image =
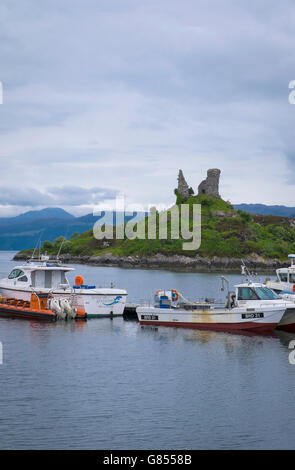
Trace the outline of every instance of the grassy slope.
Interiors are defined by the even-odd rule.
[[[291,252],[295,252],[295,228],[290,226],[289,218],[273,216],[254,215],[240,211],[235,211],[231,204],[221,199],[202,195],[203,196],[192,196],[185,202],[191,206],[196,203],[202,204],[202,240],[201,247],[196,251],[183,251],[182,246],[183,240],[170,240],[162,240],[158,238],[154,240],[128,240],[107,240],[110,246],[106,247],[103,240],[95,240],[92,231],[85,232],[64,243],[61,253],[68,253],[74,255],[99,255],[107,252],[116,255],[149,256],[159,253],[167,255],[179,254],[187,256],[193,256],[197,254],[202,256],[239,257],[254,253],[267,258],[275,258],[284,259]],[[46,241],[43,246],[43,252],[47,251],[50,254],[56,254],[60,245],[61,237],[52,244]],[[218,211],[222,211],[225,216],[221,217]],[[168,210],[168,229],[170,224]],[[143,223],[147,223],[147,217]]]

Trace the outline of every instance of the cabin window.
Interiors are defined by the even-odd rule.
[[[52,271],[45,271],[45,283],[44,287],[47,288],[51,288],[52,286]]]
[[[39,270],[35,271],[35,287],[38,288],[44,288],[45,284],[45,272],[42,270]]]
[[[9,274],[8,279],[13,279],[17,278],[22,275],[24,275],[24,272],[18,269],[15,269]]]
[[[238,300],[257,300],[258,298],[257,294],[256,294],[252,288],[246,287],[239,287],[238,290]]]
[[[288,274],[286,273],[279,273],[279,277],[281,282],[288,282]]]
[[[18,277],[18,281],[24,282],[28,282],[28,280],[27,276],[23,276],[19,278]]]
[[[279,298],[275,292],[270,289],[266,287],[259,287],[255,289],[255,290],[257,294],[261,300],[275,300]]]
[[[294,273],[290,273],[289,276],[289,282],[291,283],[295,283],[295,274]]]
[[[61,274],[61,284],[68,284],[68,282],[64,271],[62,271]]]
[[[36,287],[51,289],[56,289],[60,287],[60,284],[64,284],[69,285],[65,275],[64,271],[54,270],[38,270],[32,272],[31,277],[31,286]]]

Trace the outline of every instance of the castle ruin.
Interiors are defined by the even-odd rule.
[[[198,192],[199,196],[201,194],[212,195],[216,197],[220,197],[219,190],[219,182],[221,171],[220,169],[209,169],[207,172],[207,178],[201,182],[198,188]]]
[[[183,173],[181,169],[179,170],[178,179],[178,192],[184,200],[185,199],[189,197],[189,187],[183,175]]]
[[[201,182],[198,188],[198,195],[203,195],[201,194],[210,195],[220,198],[219,189],[219,182],[221,171],[220,169],[209,169],[207,172],[207,178]],[[194,192],[189,187],[184,177],[182,170],[180,168],[178,176],[178,186],[177,190],[182,199],[186,199]]]

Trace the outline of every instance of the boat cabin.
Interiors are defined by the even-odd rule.
[[[289,254],[288,257],[291,261],[291,263],[290,267],[286,268],[281,268],[276,270],[277,278],[278,282],[282,283],[286,283],[295,284],[295,254]]]
[[[291,261],[290,267],[280,268],[276,270],[276,274],[277,278],[275,280],[267,279],[265,284],[276,292],[283,294],[295,294],[295,253],[287,256]]]
[[[275,292],[264,285],[259,283],[251,283],[247,284],[243,284],[235,286],[236,288],[236,292],[235,296],[237,301],[264,300],[275,300],[279,299],[278,295]]]
[[[286,283],[295,284],[295,265],[294,267],[288,268],[281,268],[276,271],[278,281],[284,283]]]
[[[66,289],[70,287],[69,283],[66,276],[66,272],[73,270],[72,268],[61,266],[52,266],[47,264],[38,266],[32,265],[15,267],[10,273],[7,278],[7,286],[12,286],[15,288],[33,287],[35,289]]]

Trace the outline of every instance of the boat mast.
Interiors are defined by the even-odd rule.
[[[221,290],[222,291],[226,290],[225,289],[224,283],[226,283],[227,287],[227,296],[226,294],[227,302],[228,307],[230,304],[230,284],[228,279],[223,276],[221,276],[222,283]]]

